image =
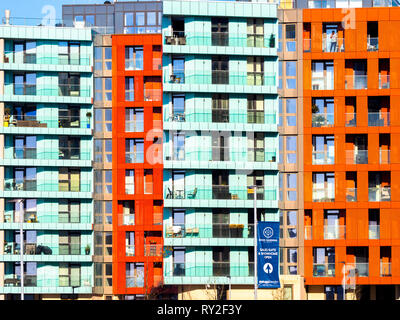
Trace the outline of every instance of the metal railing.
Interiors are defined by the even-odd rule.
[[[335,277],[335,263],[313,263],[313,277]]]
[[[165,186],[164,193],[166,199],[205,199],[212,200],[210,199],[233,200],[253,200],[253,190],[245,186],[214,185],[205,186],[187,185],[185,186],[181,186],[173,187]],[[272,187],[258,186],[257,191],[257,199],[262,200],[277,200],[277,195],[276,188]]]
[[[368,35],[367,42],[367,51],[378,51],[379,49],[379,38],[377,37],[369,37]]]
[[[345,39],[343,38],[336,38],[336,41],[332,41],[332,40],[328,34],[327,36],[323,38],[322,45],[322,51],[325,52],[344,52],[345,50]]]
[[[357,126],[357,114],[355,113],[345,113],[345,126],[348,127],[353,127]]]
[[[334,124],[334,113],[328,113],[324,114],[320,113],[317,114],[313,113],[312,116],[312,127],[326,127],[333,126]]]
[[[368,201],[372,202],[389,201],[391,200],[391,188],[389,187],[369,187],[368,190]]]
[[[379,89],[389,89],[390,87],[390,75],[385,75],[379,74]]]
[[[345,89],[367,89],[367,85],[368,75],[346,75],[345,78]]]
[[[367,164],[368,162],[368,150],[346,150],[346,164]]]
[[[333,154],[329,152],[325,151],[313,151],[312,154],[312,164],[315,165],[323,165],[334,164],[335,162],[335,157],[333,152]]]
[[[165,225],[165,234],[167,238],[234,238],[252,238],[254,235],[254,224],[244,224],[214,223],[209,225],[201,224],[170,225]]]

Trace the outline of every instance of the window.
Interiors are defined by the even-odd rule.
[[[144,172],[144,194],[152,194],[153,192],[153,170],[151,169],[145,169]]]
[[[286,162],[289,164],[295,164],[297,161],[297,136],[286,136],[286,155],[287,157]]]
[[[227,46],[229,45],[229,41],[228,26],[229,26],[227,18],[213,18],[211,19],[212,27],[212,45],[215,46]]]
[[[212,59],[212,84],[229,84],[229,58],[225,56],[213,56]]]
[[[229,122],[229,96],[226,94],[214,94],[212,97],[212,122]]]
[[[59,170],[59,191],[63,192],[67,191],[76,192],[83,191],[83,189],[88,190],[88,183],[90,182],[85,182],[87,183],[83,185],[81,191],[80,174],[80,170],[78,169],[74,169],[67,167],[60,167]],[[84,185],[85,187],[84,189],[83,187]]]
[[[14,95],[36,95],[36,73],[28,73],[20,74],[16,73],[18,74],[14,74]]]
[[[105,70],[111,71],[112,69],[112,48],[110,47],[105,47],[104,50],[104,54]]]
[[[313,173],[313,202],[330,202],[335,200],[335,180],[334,173],[328,172],[323,172],[319,173]]]
[[[287,248],[287,263],[297,263],[297,248]]]
[[[80,287],[81,285],[81,272],[80,265],[76,264],[61,262],[60,261],[59,268],[59,286],[62,287]]]
[[[147,25],[152,26],[156,25],[156,12],[147,12]]]
[[[312,98],[312,127],[321,127],[330,126],[334,125],[334,98]],[[351,124],[355,123],[355,114],[346,114],[346,123],[350,117],[350,122]]]
[[[262,57],[248,57],[247,60],[247,85],[263,85],[264,83],[264,72],[263,74],[264,66],[264,58]]]
[[[125,243],[126,251],[126,256],[135,256],[135,232],[130,232],[130,231],[125,233],[126,235]]]
[[[295,52],[296,50],[296,25],[294,24],[287,24],[285,25],[286,33],[286,51],[289,52]]]
[[[135,192],[135,179],[134,170],[125,170],[125,193],[128,194],[134,194]]]
[[[105,99],[103,100],[108,101],[112,101],[112,78],[104,78]]]
[[[297,105],[297,99],[295,98],[287,98],[285,99],[286,107],[286,126],[296,126],[297,124],[296,120],[297,116],[297,108],[296,103]]]
[[[312,61],[312,90],[334,90],[334,66],[333,61]]]
[[[104,178],[105,184],[105,194],[112,194],[112,171],[110,170],[104,170],[105,180]]]
[[[130,12],[126,12],[124,15],[124,34],[130,34],[134,33],[134,21],[133,17],[134,13]]]
[[[125,111],[125,131],[128,132],[143,132],[144,130],[144,119],[143,108],[126,108]]]
[[[97,71],[102,71],[103,69],[103,48],[101,47],[94,47],[94,57],[95,63],[94,63],[96,72]]]
[[[256,19],[247,19],[247,46],[250,47],[264,47],[264,23],[263,19],[258,18]]]
[[[59,254],[62,255],[80,255],[81,253],[81,238],[80,233],[65,231],[59,231]]]
[[[134,101],[134,77],[126,77],[125,80],[125,100],[128,101]]]
[[[58,75],[58,81],[59,91],[58,91],[60,96],[79,96],[83,95],[83,91],[81,94],[80,85],[80,74],[78,73],[68,73],[60,72]]]
[[[126,139],[126,163],[143,163],[144,161],[144,140],[142,139]]]
[[[296,61],[287,61],[285,62],[286,70],[286,89],[296,89]]]
[[[296,201],[297,199],[297,174],[295,173],[288,173],[286,174],[287,182],[286,180],[287,194],[287,199],[285,200],[292,201]]]
[[[80,44],[75,42],[61,41],[60,40],[59,45],[58,64],[63,65],[79,65],[80,63]],[[90,64],[88,60],[86,64]]]
[[[136,263],[130,262],[126,263],[126,286],[127,288],[136,287],[144,287],[144,263]]]
[[[136,46],[132,47],[126,47],[125,50],[125,69],[128,70],[143,70],[143,47],[141,46]]]
[[[264,123],[264,99],[263,95],[248,95],[247,100],[247,117],[248,123]]]

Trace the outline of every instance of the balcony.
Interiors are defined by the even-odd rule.
[[[368,37],[367,42],[367,51],[378,51],[379,47],[379,38],[377,37]]]
[[[174,68],[173,72],[169,75],[169,79],[166,79],[166,82],[173,83],[181,84],[185,83],[185,70],[183,69],[176,69]],[[167,74],[164,76],[168,76]]]
[[[14,95],[37,95],[36,84],[22,83],[21,83],[14,83]]]
[[[3,126],[6,127],[12,126],[13,127],[47,127],[47,123],[44,123],[37,121],[35,116],[13,116],[5,115],[4,117]]]
[[[380,154],[379,160],[380,164],[390,164],[390,150],[379,150],[379,156]]]
[[[153,57],[153,70],[162,70],[162,58],[157,58]]]
[[[126,245],[125,255],[128,256],[135,256],[135,245]]]
[[[390,75],[383,75],[379,74],[379,89],[389,89],[390,87]]]
[[[91,55],[81,55],[77,54],[73,55],[65,55],[55,56],[45,52],[41,55],[34,54],[27,51],[4,51],[4,63],[29,64],[35,64],[66,65],[76,65],[89,66],[91,63]]]
[[[160,89],[146,89],[145,87],[144,92],[144,101],[161,101],[162,99],[162,90]]]
[[[172,34],[172,36],[165,36],[165,44],[168,45],[186,45],[186,38],[185,31],[173,31]]]
[[[7,223],[19,223],[21,219],[20,220],[20,216],[19,212],[15,212],[13,213],[4,213],[4,222]],[[37,218],[37,212],[31,211],[24,211],[24,223],[37,223],[39,222]]]
[[[331,77],[327,77],[321,76],[312,75],[312,90],[334,90],[334,88],[333,73]]]
[[[315,165],[326,165],[333,164],[335,163],[335,159],[334,154],[328,152],[322,151],[313,151],[312,156],[312,164]]]
[[[335,277],[335,263],[325,263],[317,264],[319,263],[314,263],[313,266],[313,277]]]
[[[368,277],[369,275],[369,263],[367,262],[362,262],[360,263],[356,262],[355,265],[355,276],[358,277]]]
[[[368,162],[368,150],[346,150],[346,164],[367,164]]]
[[[4,287],[20,287],[21,285],[21,278],[19,274],[5,274],[4,277]],[[36,287],[37,285],[37,275],[30,275],[24,274],[24,287]]]
[[[9,182],[5,182],[4,186],[4,190],[7,191],[36,191],[37,189],[37,183],[36,179],[28,180],[17,180],[12,179],[7,181]]]
[[[367,75],[348,75],[346,76],[345,77],[345,89],[367,89]]]
[[[380,276],[383,277],[388,277],[392,276],[391,269],[391,262],[380,262]]]
[[[199,199],[210,200],[214,199],[221,200],[246,200],[253,199],[253,190],[245,186],[214,185],[210,186],[193,186],[188,185],[184,186],[171,187],[165,186],[164,193],[166,199]],[[257,191],[257,199],[262,200],[276,200],[276,189],[273,187],[258,186]]]
[[[163,245],[159,244],[145,244],[144,247],[144,256],[153,257],[163,257],[164,251]]]
[[[345,127],[356,127],[357,125],[357,114],[355,113],[345,113]]]
[[[173,225],[166,226],[166,231],[165,233],[167,238],[252,238],[254,235],[254,224],[243,225],[245,224],[230,224],[214,223],[209,225],[199,224]]]
[[[369,187],[368,190],[368,196],[370,202],[390,201],[391,199],[391,188],[389,187]]]
[[[337,39],[336,43],[331,41],[330,37],[329,36],[323,38],[322,47],[322,51],[325,52],[344,52],[345,50],[345,39],[343,38],[337,38]]]
[[[346,226],[344,225],[325,225],[324,228],[324,238],[325,240],[338,239],[345,239],[346,237]]]
[[[329,127],[334,125],[334,113],[318,114],[313,113],[312,116],[312,127]]]
[[[380,225],[369,225],[368,228],[368,237],[371,241],[372,240],[380,239]]]
[[[143,70],[143,58],[138,58],[134,59],[125,59],[125,70],[130,71]]]
[[[135,214],[119,214],[119,225],[135,225]]]
[[[37,159],[37,148],[19,147],[14,147],[13,158],[16,159]]]
[[[239,263],[235,264],[228,262],[211,262],[211,260],[208,264],[202,263],[175,263],[170,267],[165,267],[165,276],[169,277],[173,276],[182,277],[188,276],[197,277],[225,277],[229,276],[234,277],[252,277],[254,274],[254,262]]]
[[[389,126],[390,124],[390,112],[368,112],[368,126],[375,127]]]
[[[335,200],[334,189],[323,188],[319,188],[313,187],[313,202],[334,202]]]
[[[346,188],[346,201],[349,202],[356,202],[357,200],[357,188]]]
[[[66,160],[90,160],[90,152],[88,151],[84,152],[80,149],[82,148],[66,147],[60,147],[59,150],[59,159]]]
[[[23,254],[27,255],[31,255],[40,254],[43,252],[45,254],[51,254],[51,250],[52,251],[49,247],[40,245],[39,246],[35,243],[30,243],[24,242],[24,249]],[[6,242],[5,240],[4,249],[4,254],[15,255],[19,255],[20,253],[20,243],[14,242]]]
[[[212,46],[228,46],[229,44],[229,33],[227,32],[211,32],[211,42]],[[263,37],[262,39],[262,44],[263,42]]]
[[[144,161],[144,151],[135,151],[137,152],[129,153],[127,152],[125,155],[126,163],[143,163]]]

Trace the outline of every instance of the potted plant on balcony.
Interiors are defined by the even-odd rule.
[[[89,255],[90,253],[90,246],[88,243],[86,247],[85,246],[85,251],[86,255]]]
[[[90,128],[90,120],[92,116],[92,113],[91,112],[87,112],[86,114],[87,120],[88,118],[87,128]]]

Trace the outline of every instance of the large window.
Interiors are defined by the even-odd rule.
[[[128,194],[135,194],[135,177],[134,170],[125,170],[125,193]]]
[[[144,161],[144,140],[142,139],[126,139],[126,149],[125,147],[126,155],[126,163],[143,163]]]
[[[128,70],[143,70],[143,47],[141,46],[130,46],[125,48],[125,69]]]
[[[128,101],[134,101],[134,77],[126,77],[125,80],[125,100]]]
[[[125,111],[125,131],[128,132],[143,132],[144,130],[144,119],[143,108],[126,108]]]
[[[127,288],[138,287],[144,287],[144,274],[145,272],[144,267],[144,263],[133,262],[129,262],[127,263],[126,264],[126,286]]]
[[[247,117],[248,123],[264,123],[264,96],[262,95],[248,95],[247,102]]]

